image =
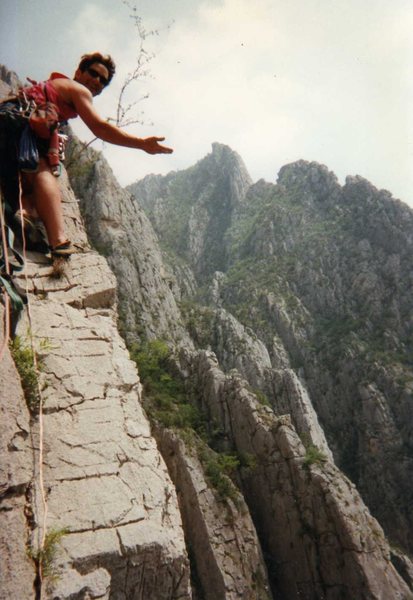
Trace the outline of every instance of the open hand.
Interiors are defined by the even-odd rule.
[[[163,137],[149,137],[143,139],[142,150],[150,154],[170,154],[174,150],[158,143],[166,139]]]

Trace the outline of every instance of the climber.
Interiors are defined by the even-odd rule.
[[[150,154],[173,153],[172,149],[160,144],[165,138],[155,137],[141,138],[131,135],[103,119],[96,111],[93,105],[93,97],[99,95],[110,82],[115,72],[115,66],[112,58],[96,52],[82,57],[73,79],[59,73],[53,73],[45,83],[34,83],[29,87],[23,88],[26,98],[37,103],[51,102],[57,105],[59,122],[79,116],[96,137],[113,144],[142,150]],[[38,214],[45,227],[52,256],[70,256],[75,250],[65,234],[60,192],[58,183],[48,159],[49,142],[45,145],[45,140],[38,139],[37,144],[40,156],[37,170],[33,172],[22,172],[21,177],[23,210],[16,216],[29,231],[34,226],[32,217]]]

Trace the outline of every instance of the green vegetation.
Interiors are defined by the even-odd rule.
[[[145,400],[144,405],[150,417],[154,419],[165,427],[169,427],[181,429],[190,428],[200,433],[203,431],[203,419],[199,410],[187,401],[183,382],[178,374],[171,375],[170,351],[166,343],[161,340],[151,340],[131,349],[131,356],[138,366],[139,372],[145,391]]]
[[[239,496],[237,489],[232,480],[235,480],[238,468],[249,470],[255,469],[255,460],[253,456],[247,454],[239,455],[229,452],[218,450],[225,436],[223,430],[214,423],[208,423],[205,415],[195,406],[188,402],[183,382],[178,374],[171,374],[172,368],[171,353],[166,343],[160,339],[146,342],[131,350],[131,356],[137,363],[145,392],[144,406],[150,418],[165,427],[178,429],[180,435],[187,445],[196,449],[198,457],[202,464],[207,478],[211,485],[222,499],[229,498],[236,502]]]
[[[315,445],[311,441],[309,434],[303,432],[300,436],[302,442],[305,447],[306,451],[303,466],[308,469],[310,465],[315,464],[321,465],[328,460],[326,455]]]
[[[315,333],[313,347],[316,352],[324,356],[326,366],[333,370],[337,368],[337,363],[340,359],[350,348],[359,354],[361,353],[360,341],[357,334],[362,332],[365,322],[361,319],[356,319],[347,315],[338,315],[327,318],[320,318],[315,321],[316,335]]]
[[[93,175],[96,162],[96,158],[86,158],[85,156],[81,157],[81,155],[68,159],[72,161],[66,165],[69,176],[71,181],[76,181],[79,186],[80,181],[89,181]]]
[[[265,393],[258,389],[254,388],[252,391],[261,405],[271,407],[271,404],[268,398]]]
[[[99,158],[99,152],[74,137],[71,137],[66,147],[65,155],[66,153],[65,166],[70,180],[73,187],[78,189],[90,180],[94,172],[95,165]]]
[[[329,340],[334,340],[341,339],[359,330],[365,325],[365,321],[362,319],[356,319],[348,315],[338,316],[328,319],[324,318],[320,318],[317,323],[319,333],[325,338]]]
[[[56,558],[59,544],[62,538],[70,532],[67,528],[62,528],[60,529],[52,529],[46,533],[43,547],[35,550],[31,548],[29,549],[28,553],[30,557],[35,563],[38,571],[42,579],[46,579],[50,582],[53,582],[57,580],[59,575],[56,564]]]
[[[179,257],[185,257],[188,249],[188,223],[191,208],[194,203],[194,194],[191,184],[190,177],[188,180],[188,171],[178,174],[168,182],[167,194],[163,202],[162,209],[162,213],[155,216],[152,202],[149,206],[145,206],[145,211],[151,220],[153,225],[159,236],[162,248],[167,254],[169,258],[174,256]]]
[[[316,446],[311,444],[306,448],[306,452],[304,460],[304,467],[308,467],[313,464],[321,464],[327,461],[327,456]]]
[[[236,504],[239,500],[239,493],[232,480],[235,476],[240,464],[239,458],[235,454],[225,453],[217,454],[205,447],[199,451],[199,457],[207,478],[222,500],[229,498]]]
[[[255,470],[257,466],[257,460],[255,455],[245,452],[239,452],[237,455],[238,460],[240,469],[251,472]]]
[[[40,402],[40,395],[38,377],[38,372],[42,370],[43,364],[41,359],[37,353],[35,354],[31,346],[18,335],[10,343],[10,350],[18,372],[20,376],[23,390],[27,405],[29,409],[32,413],[37,413]],[[41,341],[41,348],[46,349],[48,344],[47,340]]]
[[[179,303],[179,306],[189,332],[192,337],[199,347],[207,347],[211,342],[211,335],[213,331],[216,317],[216,311],[207,307],[198,305],[193,302],[186,301]]]

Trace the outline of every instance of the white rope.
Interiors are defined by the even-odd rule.
[[[38,519],[39,524],[38,531],[38,553],[40,557],[45,545],[48,508],[44,484],[43,460],[44,448],[44,434],[43,411],[43,400],[42,391],[40,383],[40,370],[38,364],[36,351],[33,334],[31,306],[29,292],[29,284],[26,269],[27,262],[26,245],[26,240],[24,228],[21,179],[19,175],[19,208],[21,216],[21,233],[23,246],[25,289],[27,298],[27,312],[29,327],[29,335],[33,359],[33,364],[36,374],[37,391],[39,400],[39,410],[38,414],[39,426],[39,459],[38,457],[39,486],[43,509],[43,517],[41,527],[39,516]],[[41,558],[38,561],[40,585],[40,600],[43,598],[43,580],[42,563]]]

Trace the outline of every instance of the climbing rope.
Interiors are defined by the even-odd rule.
[[[15,211],[15,206],[9,206],[6,198],[2,198],[0,193],[0,223],[2,240],[0,258],[0,287],[4,296],[5,315],[4,320],[4,337],[0,350],[0,362],[3,357],[6,349],[14,333],[15,325],[20,314],[24,307],[22,295],[15,287],[11,278],[14,273],[23,270],[27,308],[28,332],[33,368],[35,374],[38,403],[38,421],[39,425],[38,456],[33,472],[34,491],[33,508],[38,530],[37,548],[34,556],[37,568],[36,595],[37,600],[42,600],[44,594],[43,589],[43,569],[42,558],[44,554],[46,538],[46,527],[48,508],[45,490],[43,465],[44,449],[43,395],[40,382],[40,371],[34,339],[32,309],[29,292],[29,280],[27,272],[27,256],[27,246],[24,219],[20,219],[22,246],[22,255],[14,248],[14,233],[7,223],[6,217],[12,219]],[[13,138],[16,133],[22,135],[22,121],[29,116],[28,108],[12,101],[8,103],[1,103],[2,109],[3,121],[6,125],[2,133]],[[24,215],[22,199],[22,185],[20,172],[17,177],[18,185],[18,203],[20,214]],[[12,145],[6,144],[3,149],[10,149]],[[34,446],[33,452],[37,452]]]
[[[29,293],[29,281],[26,270],[24,271],[25,289],[27,300],[27,311],[29,336],[33,360],[33,365],[36,375],[37,392],[39,400],[38,412],[39,432],[39,457],[38,462],[39,478],[38,482],[40,491],[43,509],[43,513],[42,526],[38,528],[38,548],[40,556],[45,545],[48,508],[44,484],[43,458],[44,452],[44,433],[43,410],[43,397],[40,382],[40,373],[33,333],[33,323],[30,298]],[[23,246],[23,252],[24,264],[27,265],[27,258],[26,247],[27,245],[24,228],[24,219],[21,219],[21,234]],[[41,560],[38,562],[40,585],[40,600],[42,597],[42,585],[43,577]],[[19,206],[20,214],[23,214],[22,195],[21,180],[19,176]],[[40,518],[38,520],[40,525]]]
[[[0,349],[0,362],[3,358],[5,351],[11,339],[11,310],[16,308],[20,312],[23,308],[23,302],[13,286],[10,277],[13,270],[21,270],[23,265],[27,265],[27,243],[24,228],[24,219],[21,220],[22,258],[15,250],[13,246],[12,232],[8,228],[5,221],[4,206],[0,196],[0,224],[2,243],[2,258],[5,273],[0,276],[3,292],[5,309],[3,342]],[[38,587],[39,593],[38,599],[43,600],[43,573],[41,557],[44,550],[46,537],[46,525],[48,510],[44,481],[43,461],[44,455],[44,431],[43,408],[43,396],[40,381],[40,373],[33,333],[33,322],[29,290],[29,280],[26,269],[23,270],[27,303],[28,335],[30,342],[33,365],[36,377],[37,396],[39,400],[38,409],[39,435],[38,476],[38,488],[40,492],[43,511],[42,519],[39,512],[36,498],[34,509],[38,524],[38,541],[37,556],[40,557],[37,561],[39,583]],[[16,267],[11,268],[9,257],[10,249],[21,264]],[[23,212],[21,180],[19,176],[19,209]]]

